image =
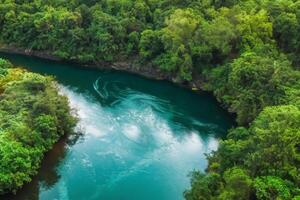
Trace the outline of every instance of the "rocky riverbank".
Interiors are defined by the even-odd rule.
[[[56,61],[62,61],[74,63],[81,65],[85,67],[101,69],[111,69],[128,72],[140,75],[151,79],[162,80],[166,80],[176,84],[183,87],[196,91],[202,90],[203,80],[197,75],[194,76],[193,81],[179,81],[174,78],[171,74],[163,72],[150,64],[146,64],[146,66],[141,66],[141,64],[137,63],[134,58],[128,59],[125,61],[109,62],[105,62],[83,63],[76,60],[66,60],[54,55],[49,51],[38,51],[16,47],[4,45],[0,45],[0,52],[17,54],[36,57],[49,60]]]

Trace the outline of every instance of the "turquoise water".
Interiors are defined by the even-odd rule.
[[[217,149],[219,139],[225,135],[227,129],[232,127],[233,123],[232,119],[218,104],[211,96],[205,93],[197,94],[164,81],[156,81],[123,72],[89,69],[71,64],[54,62],[35,58],[16,55],[0,54],[0,57],[8,58],[12,62],[31,71],[56,77],[61,92],[69,97],[71,106],[75,109],[80,120],[76,130],[77,134],[63,139],[46,155],[39,173],[30,184],[28,184],[14,196],[10,195],[1,198],[7,199],[78,200],[108,199],[113,200],[178,200],[183,199],[183,191],[189,187],[189,173],[194,170],[204,170],[208,164],[204,154]]]

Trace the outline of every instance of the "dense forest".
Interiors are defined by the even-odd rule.
[[[192,188],[184,193],[186,199],[222,199],[226,200],[259,199],[300,199],[300,62],[299,58],[300,46],[300,1],[296,0],[72,0],[68,1],[58,0],[0,0],[0,45],[46,52],[64,59],[87,63],[129,61],[139,64],[140,68],[153,67],[170,76],[178,82],[201,80],[203,89],[213,92],[217,99],[231,112],[236,114],[239,127],[229,131],[227,139],[222,141],[218,150],[208,156],[209,164],[206,173],[194,172],[191,179]],[[18,133],[26,132],[26,123],[37,121],[49,121],[50,133],[56,121],[44,114],[33,117],[37,110],[26,106],[26,102],[17,105],[26,107],[25,111],[15,108],[13,102],[20,99],[11,96],[11,91],[18,89],[23,94],[31,94],[36,86],[32,85],[29,91],[24,84],[10,84],[1,98],[1,113],[8,109],[16,109],[15,113],[20,116]],[[17,138],[29,145],[40,145],[48,147],[54,140],[23,138],[22,133],[17,136],[4,137],[9,134],[1,134],[1,151],[5,151],[6,143],[2,141],[16,142]],[[32,75],[21,76],[18,70],[12,70],[4,80],[13,78],[9,74],[15,73],[14,77],[22,76],[18,82],[25,83],[28,78],[39,80],[38,87],[45,87],[45,94],[53,96],[53,89],[47,89],[46,79]],[[29,180],[26,175],[15,176],[11,185],[0,186],[5,189],[20,185],[20,180]],[[30,154],[42,154],[33,147],[31,151],[20,150],[31,160]],[[32,101],[41,101],[46,98],[35,98],[30,95]],[[0,174],[0,183],[9,178]],[[44,100],[45,105],[55,105]],[[37,140],[43,143],[29,143]],[[9,129],[10,121],[4,130]],[[1,163],[1,172],[5,164]],[[13,99],[8,105],[8,98]],[[63,131],[66,127],[60,127]]]
[[[36,174],[42,159],[45,152],[52,148],[53,144],[62,136],[68,133],[72,133],[74,127],[76,123],[76,119],[71,115],[71,111],[66,97],[61,96],[58,92],[56,84],[51,77],[46,77],[23,70],[18,68],[14,68],[10,63],[0,58],[0,152],[0,194],[8,192],[13,192],[22,187],[24,183],[31,181],[31,177]]]

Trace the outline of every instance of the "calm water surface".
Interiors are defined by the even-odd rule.
[[[217,149],[219,140],[233,124],[231,117],[221,108],[212,97],[206,94],[199,94],[177,87],[170,83],[163,81],[154,81],[123,72],[88,69],[70,64],[54,62],[35,58],[16,55],[0,54],[0,57],[8,58],[12,62],[31,71],[56,77],[62,93],[69,97],[71,106],[75,108],[80,120],[77,129],[77,134],[61,140],[46,156],[38,175],[15,196],[0,197],[5,199],[32,200],[38,199],[45,200],[168,200],[183,200],[183,191],[189,187],[189,179],[188,174],[193,170],[204,170],[208,164],[204,154]]]

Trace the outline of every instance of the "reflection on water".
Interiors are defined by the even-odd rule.
[[[60,91],[69,97],[71,106],[76,109],[80,119],[76,131],[81,133],[62,140],[47,154],[38,175],[15,196],[5,196],[5,199],[43,199],[75,200],[112,199],[132,200],[139,199],[146,199],[174,200],[183,198],[182,193],[189,185],[189,180],[187,176],[193,169],[204,170],[207,164],[204,154],[218,148],[218,141],[232,125],[232,120],[216,103],[211,97],[205,94],[199,95],[164,82],[153,81],[129,74],[114,71],[108,72],[89,70],[27,57],[5,55],[12,59],[15,63],[23,65],[30,70],[40,73],[56,76],[60,84]]]
[[[81,135],[82,134],[78,133],[68,137],[64,137],[60,140],[54,145],[52,150],[46,153],[40,169],[37,176],[34,177],[31,183],[27,184],[19,191],[18,191],[17,195],[7,194],[9,195],[0,196],[0,199],[7,200],[39,200],[39,188],[41,187],[45,188],[50,188],[54,185],[59,181],[60,177],[56,170],[60,163],[62,162],[66,155],[68,146],[76,143]]]

